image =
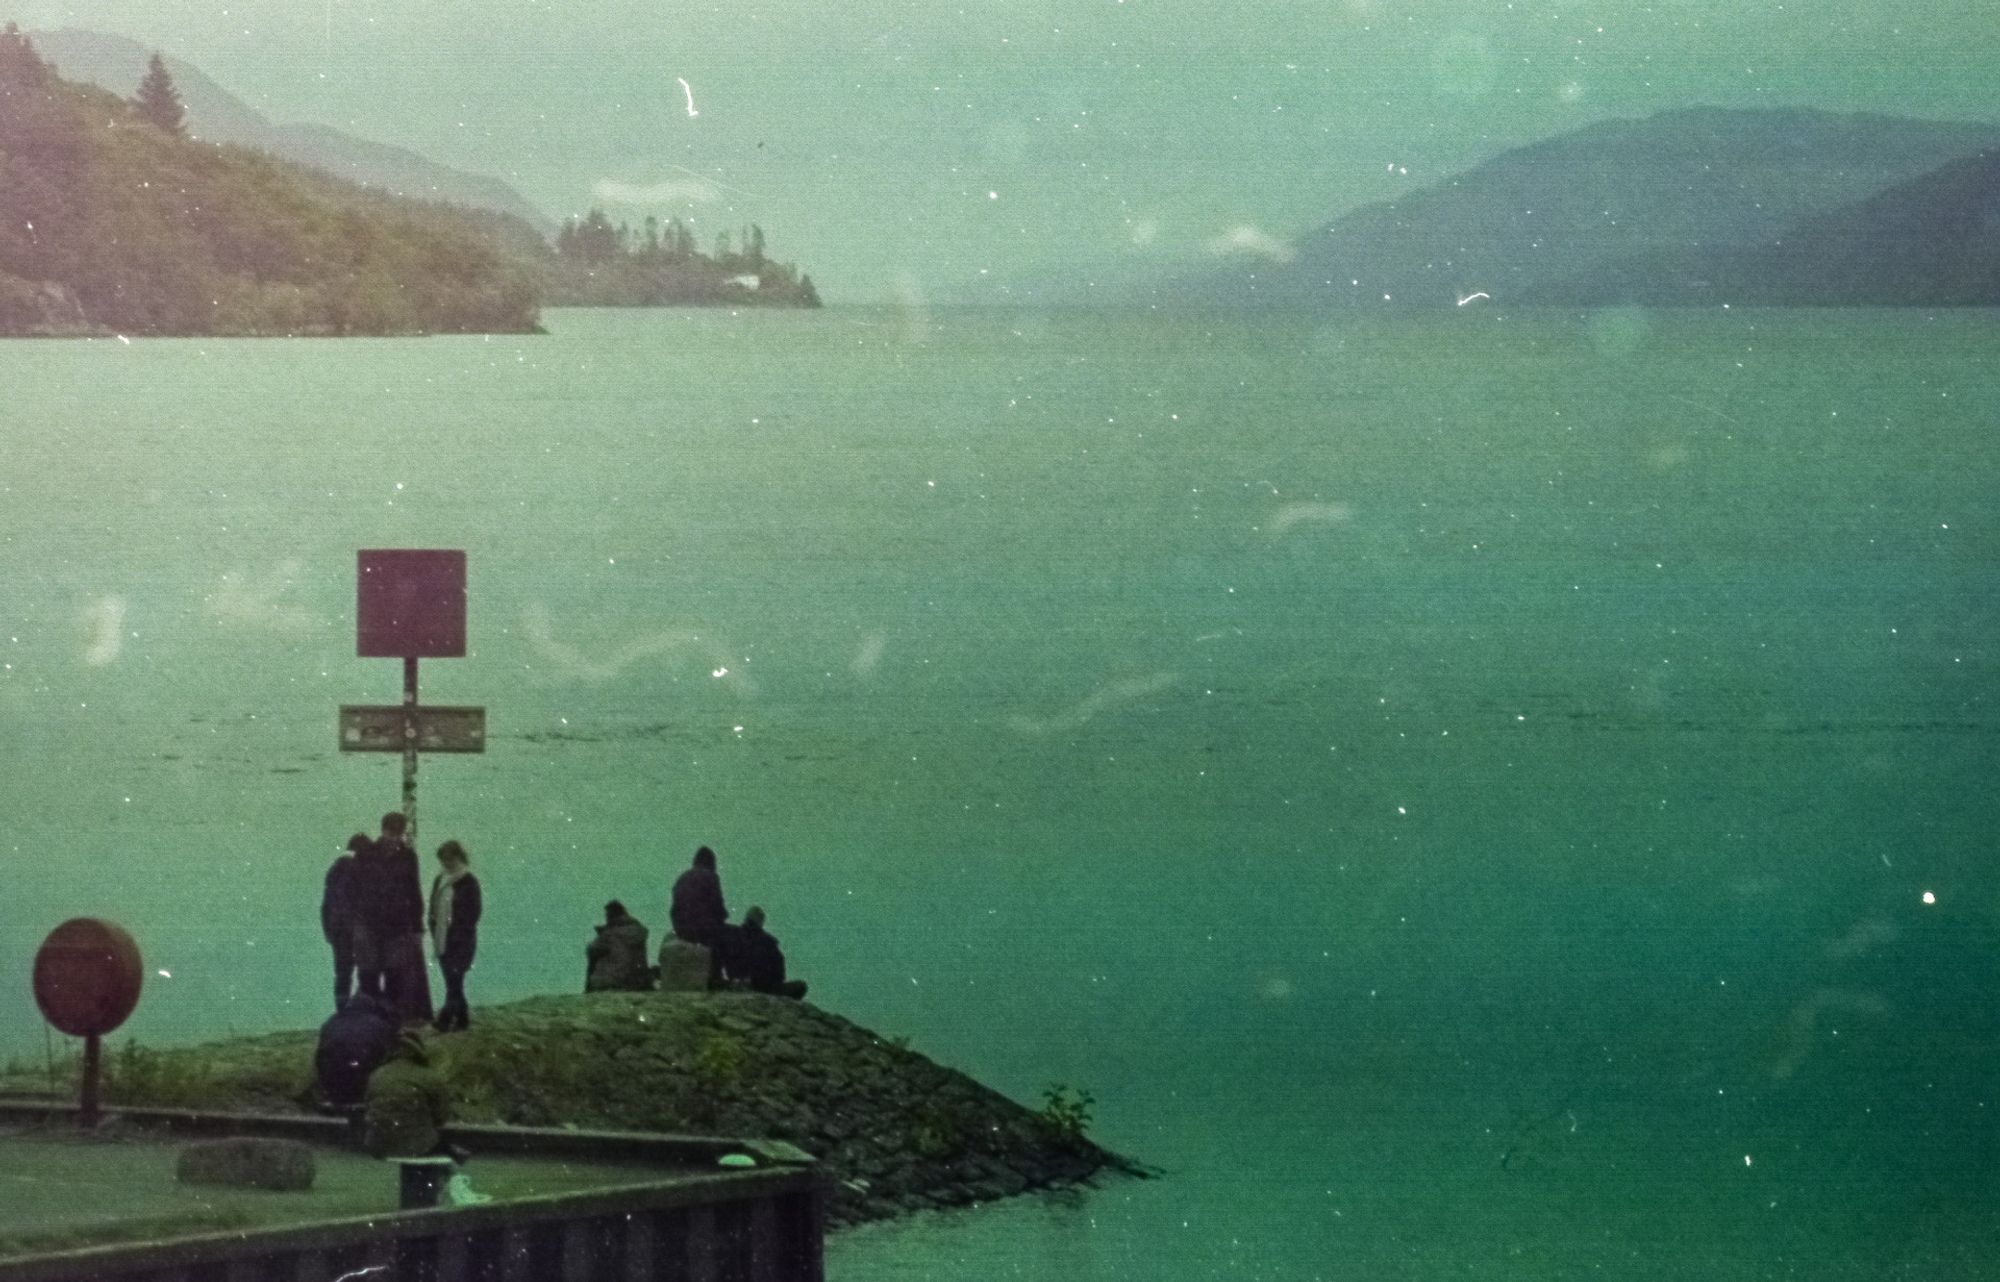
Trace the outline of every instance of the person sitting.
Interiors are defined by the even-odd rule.
[[[729,932],[728,917],[714,852],[708,846],[700,846],[694,854],[690,867],[681,873],[672,886],[669,915],[673,937],[707,950],[709,955],[708,987],[719,987],[723,978],[721,949]]]
[[[653,987],[653,978],[648,961],[648,928],[630,914],[619,900],[613,900],[604,905],[605,923],[596,927],[596,935],[586,947],[587,967],[586,992],[607,991],[647,991]]]
[[[725,956],[730,978],[743,980],[754,991],[798,999],[804,996],[808,986],[802,981],[787,980],[784,956],[775,937],[764,930],[765,914],[761,907],[752,906],[746,913],[742,924],[731,931]]]
[[[450,1119],[449,1095],[441,1076],[431,1066],[423,1040],[414,1031],[401,1033],[386,1061],[369,1076],[365,1093],[364,1145],[369,1153],[379,1158],[412,1157],[451,1153],[444,1144],[443,1129]]]
[[[465,1173],[456,1168],[470,1157],[469,1152],[446,1141],[443,1132],[451,1113],[449,1092],[440,1074],[432,1067],[423,1041],[415,1030],[401,1032],[390,1057],[369,1077],[365,1098],[363,1146],[372,1156],[390,1160],[406,1158],[449,1158],[452,1172],[443,1192],[451,1205],[478,1205],[492,1200],[489,1195],[474,1190]]]
[[[379,999],[365,993],[356,993],[323,1024],[319,1034],[314,1061],[317,1083],[326,1102],[337,1109],[350,1109],[362,1104],[371,1074],[385,1061],[396,1044],[399,1030],[395,1012]]]

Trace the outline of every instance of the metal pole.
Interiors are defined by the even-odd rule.
[[[99,1092],[101,1068],[100,1036],[91,1033],[85,1040],[79,1123],[84,1129],[95,1129],[100,1121]]]
[[[413,850],[417,845],[416,782],[418,755],[418,659],[414,656],[404,656],[402,794],[402,809],[406,823],[406,839]]]

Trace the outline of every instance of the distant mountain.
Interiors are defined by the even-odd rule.
[[[1730,293],[1746,302],[1798,305],[1849,305],[2000,306],[2000,148],[1955,161],[1861,201],[1804,220],[1770,248],[1704,265],[1706,276],[1728,280]]]
[[[1466,172],[1398,200],[1357,209],[1303,238],[1293,260],[1210,269],[1179,281],[1168,293],[1194,304],[1328,308],[1389,303],[1448,306],[1479,290],[1498,303],[1693,302],[1730,299],[1733,272],[1756,270],[1759,294],[1810,297],[1802,279],[1780,290],[1781,277],[1811,264],[1783,244],[1874,245],[1925,226],[1913,202],[1944,196],[1970,179],[1944,167],[2000,145],[2000,126],[1794,110],[1690,108],[1633,120],[1607,121],[1502,154]],[[1867,202],[1911,182],[1920,185],[1878,209]],[[1936,188],[1918,182],[1935,170]]]
[[[453,169],[401,147],[370,141],[321,125],[275,123],[184,60],[162,57],[186,108],[188,132],[204,140],[253,147],[392,194],[492,210],[524,220],[545,236],[555,231],[554,221],[500,179]],[[93,84],[126,98],[133,93],[154,50],[121,36],[76,29],[28,33],[37,50],[66,79]]]

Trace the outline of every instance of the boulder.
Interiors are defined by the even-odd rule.
[[[665,992],[675,991],[692,992],[706,991],[711,970],[710,950],[704,946],[671,936],[663,943],[659,956],[659,990]]]
[[[267,1189],[277,1191],[303,1191],[312,1187],[317,1169],[312,1149],[300,1141],[255,1137],[235,1137],[191,1143],[181,1150],[176,1163],[176,1177],[181,1183]]]

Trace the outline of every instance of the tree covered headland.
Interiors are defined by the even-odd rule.
[[[12,23],[0,30],[0,335],[120,333],[155,335],[386,335],[463,332],[534,332],[540,305],[819,304],[809,278],[764,257],[762,231],[750,230],[742,251],[702,255],[677,223],[663,236],[655,224],[639,239],[611,227],[600,212],[566,230],[552,248],[532,226],[512,216],[393,196],[252,150],[206,143],[186,136],[178,92],[157,56],[131,99],[61,80]]]
[[[556,258],[545,300],[554,305],[611,306],[648,306],[683,303],[717,303],[817,308],[821,303],[810,277],[791,265],[766,257],[764,231],[754,223],[742,229],[735,244],[727,231],[719,234],[712,255],[699,252],[692,230],[676,218],[663,224],[650,215],[638,230],[622,222],[614,227],[601,209],[592,209],[584,219],[568,221],[555,238]]]
[[[0,32],[0,334],[114,331],[135,334],[381,334],[534,330],[538,323],[533,280],[480,229],[447,209],[402,202],[242,149],[203,144],[182,135],[178,97],[157,58],[134,102],[60,80],[12,24]]]

